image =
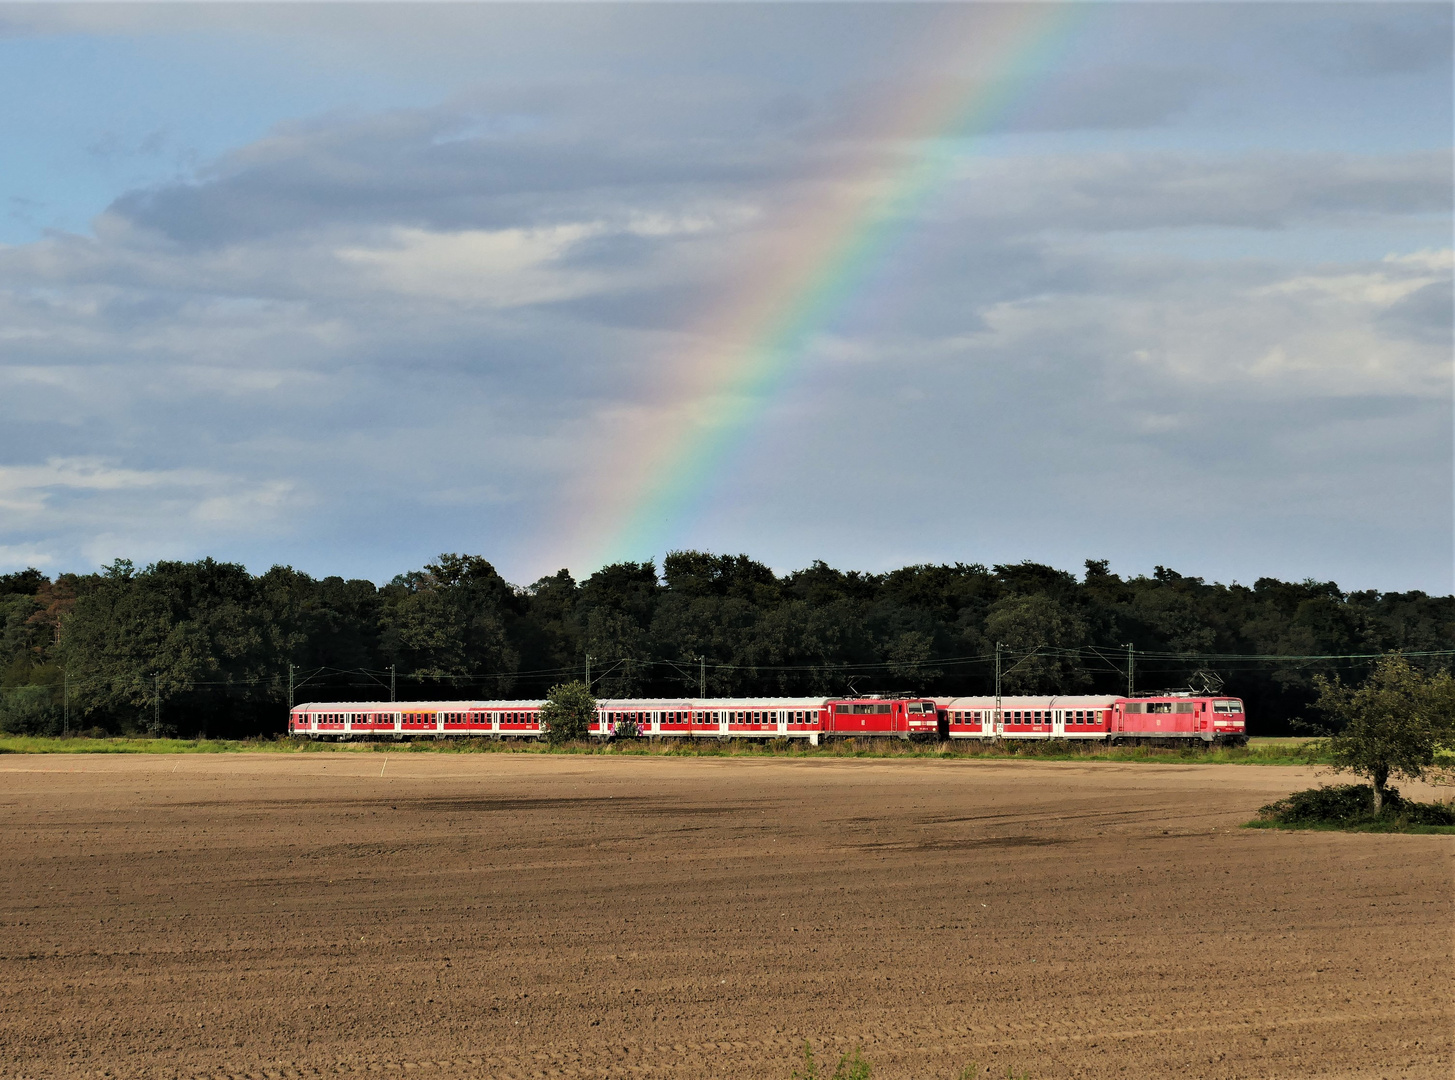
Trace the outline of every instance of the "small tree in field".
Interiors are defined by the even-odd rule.
[[[1387,782],[1391,776],[1419,779],[1433,767],[1436,748],[1455,742],[1455,682],[1447,672],[1429,678],[1396,653],[1380,660],[1363,685],[1353,689],[1336,680],[1316,679],[1319,695],[1316,706],[1342,727],[1327,742],[1337,770],[1351,772],[1371,779],[1374,791],[1374,814],[1382,812]]]
[[[556,745],[585,738],[589,735],[590,726],[596,715],[597,703],[584,682],[573,681],[552,687],[547,700],[542,706],[539,713],[541,722],[546,725],[548,742]]]

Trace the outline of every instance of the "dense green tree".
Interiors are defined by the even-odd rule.
[[[233,700],[258,701],[277,695],[284,642],[262,601],[259,583],[242,566],[206,560],[196,563],[160,562],[138,573],[129,561],[117,560],[77,600],[62,637],[61,658],[71,679],[75,704],[83,714],[102,713],[141,727],[160,705],[169,726],[205,724],[201,714],[222,712],[220,690],[231,691]]]
[[[1019,656],[1003,677],[1002,688],[1009,693],[1066,693],[1085,688],[1091,681],[1079,659],[1068,652],[1087,642],[1085,626],[1076,613],[1047,594],[1011,595],[993,605],[986,619],[985,631],[988,638],[1009,646]]]
[[[584,682],[577,680],[553,686],[540,710],[540,720],[546,727],[548,741],[557,745],[586,738],[590,731],[590,725],[596,716],[597,702]]]
[[[512,689],[519,656],[507,632],[518,598],[489,562],[480,557],[445,554],[424,569],[395,577],[393,590],[387,597],[382,641],[385,654],[400,668],[422,677],[441,680],[493,676],[491,692],[503,694]]]

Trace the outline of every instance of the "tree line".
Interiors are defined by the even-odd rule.
[[[550,686],[587,673],[597,696],[697,695],[701,681],[710,696],[907,692],[940,695],[992,693],[998,650],[1003,692],[1123,693],[1132,678],[1138,692],[1217,684],[1248,702],[1253,733],[1285,734],[1309,711],[1319,677],[1360,681],[1376,655],[1399,650],[1427,671],[1446,666],[1455,647],[1455,596],[1341,590],[1334,582],[1258,580],[1252,585],[1211,583],[1158,566],[1151,576],[1120,577],[1104,561],[1088,560],[1081,576],[1036,563],[915,565],[880,574],[838,570],[821,562],[781,576],[749,557],[680,550],[655,563],[615,563],[578,582],[565,570],[524,587],[512,586],[481,556],[447,554],[382,586],[277,567],[256,576],[237,563],[161,561],[140,569],[121,559],[95,573],[49,576],[33,569],[0,577],[0,729],[45,733],[68,726],[127,733],[159,726],[182,735],[239,736],[283,731],[290,686],[296,700],[387,700],[392,679],[400,700],[422,697],[543,697]]]

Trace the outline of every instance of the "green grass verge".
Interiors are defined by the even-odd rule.
[[[57,737],[0,735],[0,754],[49,754],[58,753],[81,754],[153,754],[220,753],[289,749],[280,745],[280,740],[211,740],[139,737]]]
[[[153,754],[257,752],[280,753],[357,753],[384,752],[562,754],[566,755],[779,758],[874,758],[1143,762],[1147,763],[1305,765],[1328,763],[1308,741],[1254,740],[1246,748],[1170,749],[1143,747],[1074,746],[1063,743],[1009,743],[993,746],[957,742],[947,747],[938,744],[904,743],[897,740],[849,740],[819,747],[782,740],[764,743],[669,740],[655,743],[645,739],[607,744],[587,743],[555,747],[523,740],[461,739],[332,743],[290,738],[227,740],[132,737],[52,737],[0,735],[0,753],[149,753]]]
[[[1293,831],[1313,831],[1375,833],[1434,834],[1455,834],[1455,825],[1420,825],[1404,823],[1397,821],[1376,821],[1360,823],[1342,823],[1314,822],[1290,823],[1258,820],[1246,823],[1241,827],[1249,829],[1267,829]]]

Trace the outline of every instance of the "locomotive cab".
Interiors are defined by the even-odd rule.
[[[1241,700],[1230,698],[1216,698],[1211,701],[1211,741],[1233,743],[1241,745],[1247,742],[1245,705]]]

